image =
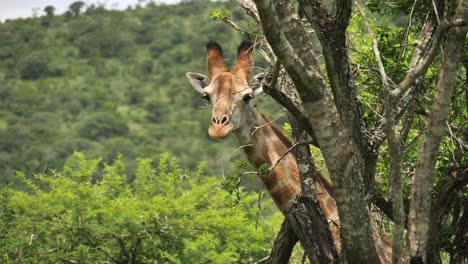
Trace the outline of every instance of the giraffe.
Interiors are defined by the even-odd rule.
[[[292,146],[291,141],[260,112],[250,104],[250,100],[262,92],[262,88],[252,89],[249,85],[249,79],[251,74],[253,45],[248,41],[243,41],[238,48],[236,64],[230,69],[224,62],[221,46],[217,43],[212,41],[207,44],[207,62],[209,77],[198,73],[188,72],[186,75],[193,88],[202,95],[212,107],[212,116],[208,131],[209,136],[214,139],[221,140],[233,134],[237,139],[252,166],[258,168],[265,164],[271,169],[268,175],[264,175],[261,179],[266,189],[281,212],[285,215],[295,199],[301,195],[301,185],[297,163],[294,151],[288,151]],[[338,252],[341,253],[341,242],[339,225],[340,221],[332,187],[322,174],[318,172],[319,176],[316,180],[316,191],[320,206],[329,223],[330,230]],[[381,263],[390,263],[391,246],[374,235]]]

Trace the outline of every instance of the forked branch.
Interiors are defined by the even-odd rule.
[[[445,20],[438,26],[436,30],[433,38],[427,41],[432,41],[432,43],[428,43],[425,45],[430,45],[428,52],[419,60],[417,64],[413,65],[412,66],[402,81],[399,83],[398,88],[393,91],[393,95],[399,100],[412,86],[415,80],[423,75],[427,70],[433,61],[438,52],[440,44],[443,38],[449,29],[455,27],[460,27],[466,25],[466,21],[460,20],[456,20],[452,22]]]

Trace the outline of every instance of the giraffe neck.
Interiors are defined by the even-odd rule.
[[[284,155],[292,145],[291,141],[263,115],[255,109],[253,109],[248,119],[247,125],[234,132],[245,152],[249,161],[254,167],[259,168],[264,164],[270,168],[275,167],[269,174],[262,177],[261,178],[267,190],[276,204],[284,215],[292,205],[292,202],[301,194],[301,185],[297,163],[294,151],[290,151],[288,154]],[[316,180],[316,193],[323,212],[325,216],[329,221],[329,225],[339,253],[341,248],[338,213],[336,203],[332,195],[331,187],[326,179],[318,172],[319,177]]]
[[[254,167],[259,168],[263,166],[274,169],[267,175],[260,175],[265,187],[280,210],[284,213],[291,207],[292,203],[301,192],[301,188],[298,170],[296,160],[293,152],[284,155],[292,145],[288,138],[265,117],[259,112],[253,108],[247,121],[248,125],[241,128],[234,132],[240,144],[245,147],[243,148],[249,161]]]
[[[301,194],[301,186],[296,158],[294,150],[284,155],[292,145],[291,141],[262,114],[253,108],[247,119],[247,125],[235,131],[234,134],[243,148],[249,161],[254,167],[259,168],[264,164],[270,168],[275,165],[274,169],[267,175],[260,177],[272,198],[283,214],[292,206],[292,202]],[[332,188],[330,184],[319,171],[316,181],[316,193],[322,210],[329,223],[330,230],[338,252],[341,253],[342,248],[341,243],[338,212],[337,207]],[[391,263],[391,244],[384,236],[380,238],[379,231],[373,230],[379,257],[382,263]]]

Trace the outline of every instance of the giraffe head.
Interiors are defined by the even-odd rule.
[[[251,42],[243,41],[238,49],[236,64],[231,69],[227,67],[223,60],[223,54],[220,45],[215,42],[209,42],[207,45],[207,63],[209,76],[190,72],[186,74],[194,89],[202,95],[212,107],[212,115],[210,125],[208,130],[209,136],[215,139],[224,139],[232,133],[246,126],[254,108],[250,104],[250,100],[255,96],[261,92],[262,88],[254,89],[249,85],[249,80],[252,67],[252,62],[251,58],[252,54],[253,46]]]

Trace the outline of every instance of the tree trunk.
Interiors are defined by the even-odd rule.
[[[289,223],[287,219],[284,220],[282,224],[280,231],[278,234],[268,260],[268,263],[275,264],[283,264],[288,263],[294,247],[298,239],[294,232],[291,228]]]
[[[467,28],[467,26],[461,27],[454,27],[448,33],[443,54],[444,60],[437,84],[437,90],[435,96],[432,110],[430,114],[426,134],[419,151],[413,184],[408,225],[409,229],[408,235],[409,241],[409,256],[411,261],[422,260],[425,264],[427,261],[427,249],[429,229],[429,223],[432,199],[432,187],[436,161],[439,145],[445,130],[445,124],[449,109],[450,101],[454,85],[457,75],[458,64],[463,54],[463,50]],[[468,10],[468,1],[461,0],[457,10],[456,18],[467,20]]]
[[[301,187],[302,193],[296,205],[294,205],[291,211],[287,216],[288,221],[290,222],[295,233],[298,237],[311,263],[338,263],[339,259],[327,220],[323,214],[315,192],[316,181],[319,179],[318,173],[315,168],[314,160],[310,153],[310,147],[306,144],[301,144],[296,147],[296,155],[301,181]],[[309,138],[303,125],[294,116],[290,115],[288,118],[292,127],[292,134],[295,142],[305,142]]]
[[[307,144],[301,144],[296,146],[295,150],[300,174],[302,195],[287,213],[286,218],[279,233],[269,259],[269,263],[287,263],[290,257],[293,248],[298,239],[303,247],[311,263],[321,263],[325,264],[332,263],[338,263],[339,259],[331,233],[326,219],[321,210],[320,205],[315,196],[315,180],[318,176]],[[294,116],[288,115],[292,127],[293,135],[295,142],[305,142],[308,137],[302,124],[296,120]]]

